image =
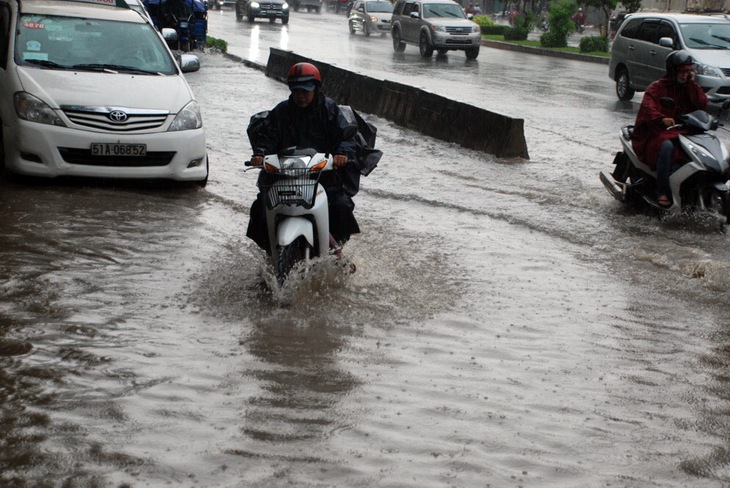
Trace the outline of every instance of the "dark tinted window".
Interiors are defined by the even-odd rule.
[[[418,5],[419,4],[412,2],[408,2],[405,6],[403,10],[403,15],[407,15],[406,16],[410,15],[410,13],[415,12],[419,12]]]
[[[659,21],[644,21],[641,26],[637,38],[640,40],[653,43],[658,44],[659,36]]]
[[[401,15],[403,10],[403,7],[405,3],[403,0],[397,2],[394,8],[394,15]]]
[[[642,21],[641,19],[630,19],[625,21],[625,25],[621,32],[621,36],[632,39],[637,38],[638,34]]]
[[[657,44],[658,40],[665,37],[670,38],[676,43],[677,37],[674,27],[670,23],[666,21],[662,21],[659,26]]]

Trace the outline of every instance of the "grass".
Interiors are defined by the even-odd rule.
[[[506,41],[503,35],[482,35],[482,39],[504,42],[532,47],[561,51],[572,53],[597,56],[610,58],[610,52],[596,52],[582,53],[578,47],[552,48],[542,48],[539,41],[530,40],[518,41]]]

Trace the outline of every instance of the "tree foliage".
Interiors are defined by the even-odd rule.
[[[572,0],[554,0],[551,5],[549,13],[549,30],[540,37],[540,42],[542,47],[567,47],[567,39],[570,33],[574,28],[573,22],[571,18],[577,9],[576,3]]]

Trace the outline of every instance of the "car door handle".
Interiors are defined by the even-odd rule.
[[[628,48],[630,50],[635,50],[635,47],[633,45],[629,45]]]
[[[658,53],[654,50],[650,50],[649,53],[651,55],[655,55]]]

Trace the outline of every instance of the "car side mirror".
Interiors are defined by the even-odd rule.
[[[198,56],[191,54],[187,53],[181,55],[180,59],[178,62],[181,69],[183,73],[199,71],[200,67],[200,62]]]
[[[674,41],[672,38],[668,37],[663,37],[659,39],[659,45],[663,47],[670,48],[674,48]]]
[[[411,18],[418,19],[420,18],[420,16],[418,12],[411,12],[410,15]]]

